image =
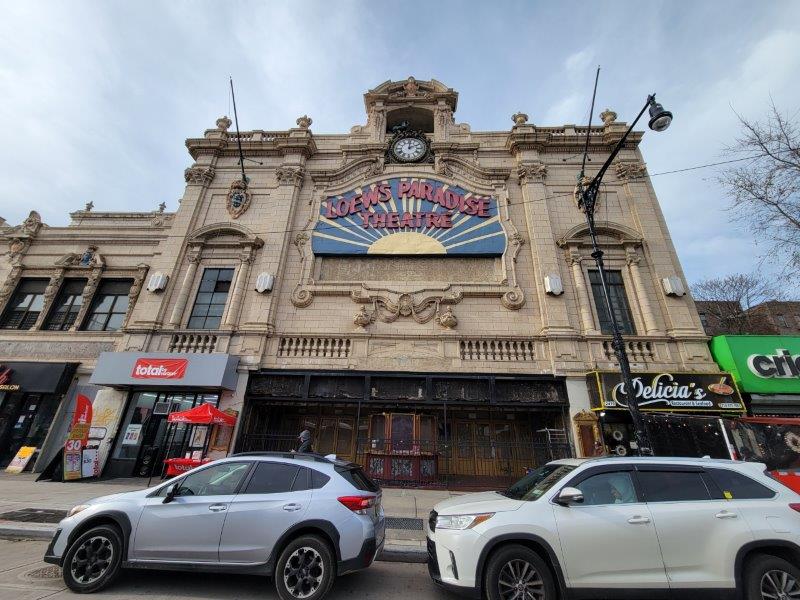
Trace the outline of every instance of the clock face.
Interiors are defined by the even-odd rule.
[[[394,143],[392,150],[398,159],[405,162],[409,162],[417,160],[423,157],[427,150],[426,145],[422,140],[415,138],[403,138]]]

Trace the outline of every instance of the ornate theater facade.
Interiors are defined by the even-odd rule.
[[[490,486],[554,457],[592,454],[601,444],[602,430],[591,404],[587,373],[617,370],[585,222],[572,197],[588,128],[574,125],[540,127],[518,112],[508,130],[479,132],[455,120],[458,93],[439,82],[409,80],[383,83],[363,96],[367,122],[341,134],[314,134],[307,115],[286,131],[233,131],[226,116],[202,136],[185,141],[193,163],[185,171],[186,187],[177,212],[108,213],[88,207],[73,213],[67,227],[47,227],[34,211],[23,224],[0,226],[7,253],[0,261],[0,361],[21,384],[0,392],[0,451],[7,460],[22,444],[38,448],[34,469],[47,470],[68,437],[79,394],[93,403],[94,475],[111,476],[149,475],[178,437],[183,451],[195,442],[166,432],[169,413],[209,402],[238,416],[235,432],[214,431],[207,445],[213,453],[291,449],[300,430],[311,430],[315,450],[363,463],[372,476],[388,484]],[[598,211],[600,242],[605,250],[614,307],[636,372],[716,372],[693,301],[686,293],[683,273],[638,146],[643,134],[634,132],[606,179]],[[602,124],[588,130],[589,164],[600,165],[627,128],[607,109]],[[37,387],[36,369],[48,367],[51,383]],[[242,180],[239,146],[245,157],[246,183]]]

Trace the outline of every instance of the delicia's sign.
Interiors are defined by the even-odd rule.
[[[491,196],[476,194],[440,181],[414,178],[392,178],[335,196],[330,196],[322,201],[312,239],[312,251],[318,255],[450,255],[499,256],[505,251],[506,237],[500,221],[496,199]]]
[[[627,410],[632,397],[641,410],[654,411],[724,413],[734,412],[741,413],[745,410],[740,396],[729,374],[679,373],[632,373],[632,394],[627,390],[619,372],[596,372],[587,375],[593,408],[597,410],[619,409]]]

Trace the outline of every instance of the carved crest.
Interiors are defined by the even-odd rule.
[[[237,180],[232,183],[226,199],[226,208],[231,217],[235,219],[242,215],[249,208],[251,201],[251,194],[242,180]]]

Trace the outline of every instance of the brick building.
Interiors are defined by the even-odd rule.
[[[91,398],[95,409],[88,446],[103,475],[148,475],[171,443],[183,451],[197,446],[184,430],[167,439],[166,415],[207,401],[238,414],[236,432],[212,431],[211,451],[289,448],[300,429],[312,430],[316,449],[363,462],[382,480],[458,484],[510,478],[553,456],[592,453],[599,430],[585,374],[616,369],[584,219],[572,197],[587,127],[570,125],[540,127],[518,112],[508,130],[477,132],[454,119],[459,94],[438,81],[383,82],[363,96],[367,122],[339,135],[316,135],[306,115],[288,130],[232,132],[228,117],[186,144],[193,162],[185,171],[186,187],[177,212],[106,213],[88,209],[72,213],[68,227],[47,227],[34,211],[22,225],[0,227],[8,252],[0,261],[0,361],[21,379],[41,362],[53,367],[55,383],[46,390],[9,387],[0,406],[0,444],[7,459],[21,444],[38,446],[37,471],[48,468],[65,442],[78,393]],[[638,147],[643,133],[633,133],[606,180],[600,203],[600,241],[605,249],[616,313],[623,327],[636,372],[716,372],[693,300],[673,291],[685,279]],[[602,124],[588,131],[591,165],[600,165],[627,128],[607,109]],[[241,142],[250,183],[242,185],[237,142]]]

